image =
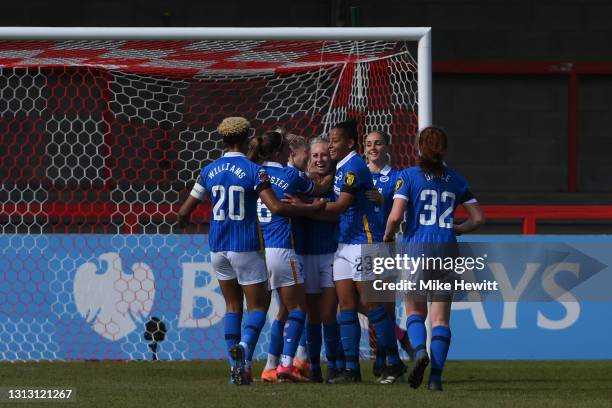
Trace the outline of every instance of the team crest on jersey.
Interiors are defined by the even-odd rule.
[[[381,176],[380,179],[381,182],[385,182],[389,181],[389,177],[387,176]]]
[[[395,192],[396,192],[402,187],[403,183],[403,182],[402,178],[398,178],[396,182],[395,188]]]
[[[355,183],[357,178],[355,173],[349,171],[345,174],[344,181],[345,186],[352,187]]]
[[[263,168],[258,170],[258,177],[261,182],[264,182],[269,181],[269,176],[267,172]]]

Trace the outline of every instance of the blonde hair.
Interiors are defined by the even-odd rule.
[[[309,141],[309,145],[312,146],[315,144],[322,143],[329,145],[329,140],[323,136],[318,136],[313,138]]]
[[[246,118],[242,117],[227,117],[221,122],[217,128],[217,130],[222,137],[224,142],[227,144],[236,144],[241,142],[247,138],[250,128],[250,122]]]
[[[310,146],[309,145],[306,139],[302,136],[291,133],[286,135],[286,140],[288,141],[291,151],[294,152],[297,150],[302,149],[306,149]]]

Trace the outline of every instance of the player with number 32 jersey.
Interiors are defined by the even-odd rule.
[[[435,176],[425,173],[420,166],[413,166],[402,171],[396,182],[394,199],[400,198],[406,200],[411,204],[407,208],[405,217],[406,225],[406,232],[401,236],[403,242],[456,242],[455,233],[453,229],[453,216],[458,205],[475,203],[476,201],[465,179],[446,165],[442,174]]]

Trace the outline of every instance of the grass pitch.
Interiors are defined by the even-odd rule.
[[[192,362],[88,362],[0,363],[0,387],[42,387],[59,386],[76,388],[77,403],[50,403],[51,406],[116,407],[251,407],[255,408],[276,406],[316,408],[367,407],[496,407],[612,407],[612,361],[551,362],[533,361],[449,361],[445,370],[445,392],[434,393],[427,390],[425,384],[418,390],[411,389],[407,384],[381,385],[374,384],[369,361],[363,364],[364,383],[353,385],[297,384],[262,384],[257,382],[250,386],[239,387],[228,384],[229,374],[227,363],[219,361]],[[29,405],[22,403],[0,403],[0,408],[11,405],[22,407]],[[262,364],[257,364],[254,372],[259,375]],[[34,405],[46,406],[45,402]]]

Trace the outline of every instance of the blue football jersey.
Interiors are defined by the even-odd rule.
[[[338,223],[310,219],[310,218],[301,217],[292,219],[293,234],[296,239],[296,253],[300,255],[317,255],[335,253],[338,245]],[[327,201],[330,202],[335,200],[334,192],[330,191],[331,192],[322,198]],[[304,237],[302,240],[297,237]]]
[[[342,160],[337,164],[334,185],[334,192],[337,199],[342,191],[353,194],[354,198],[353,202],[347,211],[340,216],[338,243],[348,244],[363,244],[381,242],[384,232],[383,209],[365,197],[365,192],[374,188],[372,176],[366,164],[353,150]]]
[[[210,198],[213,206],[210,217],[209,244],[211,252],[226,251],[246,252],[260,250],[263,246],[258,227],[257,212],[258,193],[264,189],[270,187],[269,176],[263,168],[247,159],[243,153],[229,152],[202,169],[191,195],[200,200],[207,194]]]
[[[287,217],[272,214],[260,199],[257,203],[257,208],[258,216],[261,227],[266,248],[294,248],[303,244],[294,241],[306,239],[302,236],[295,237],[292,233],[291,219]],[[271,186],[279,200],[285,198],[285,194],[311,193],[314,187],[313,182],[301,176],[298,169],[291,167],[283,167],[281,164],[272,162],[264,162],[262,165],[269,176]]]
[[[417,165],[403,170],[397,179],[394,197],[403,199],[408,201],[407,210],[405,215],[406,229],[402,238],[402,242],[425,242],[429,243],[442,242],[456,242],[455,233],[453,227],[453,216],[458,205],[476,201],[468,186],[466,180],[460,175],[445,165],[442,176],[433,177],[426,173]]]
[[[383,218],[386,223],[392,208],[396,182],[400,174],[401,170],[386,165],[380,173],[372,173],[374,187],[378,189],[384,199],[383,208]]]

